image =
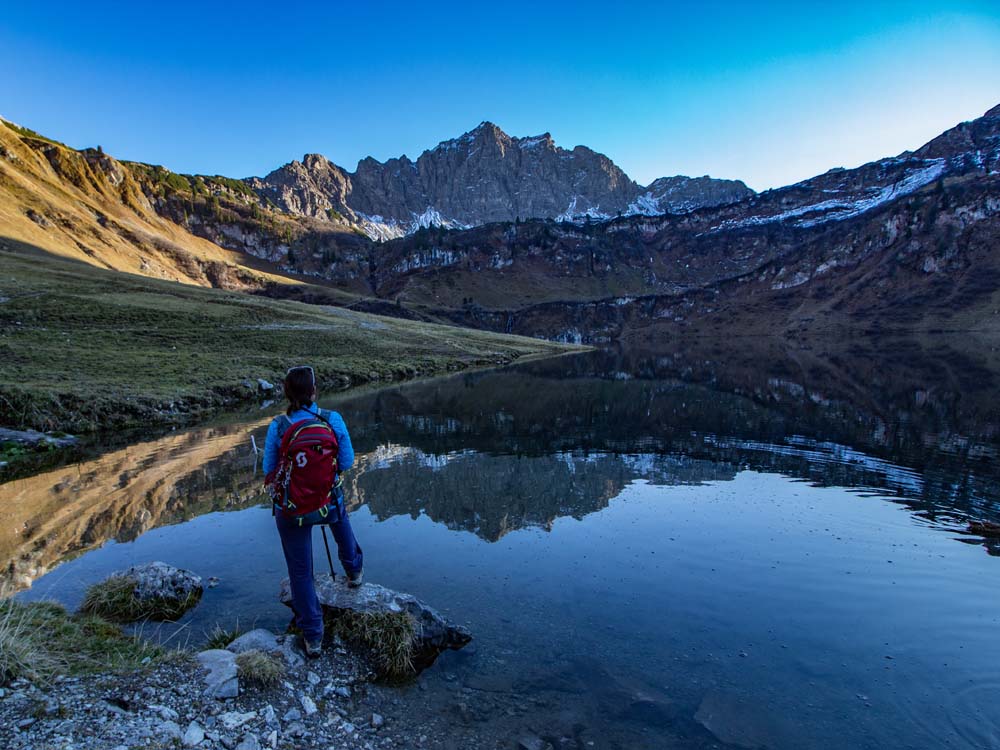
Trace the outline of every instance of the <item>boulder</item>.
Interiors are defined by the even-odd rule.
[[[175,602],[180,606],[187,604],[191,607],[199,601],[204,589],[201,578],[193,573],[158,561],[133,566],[112,575],[128,578],[135,581],[134,596],[140,601],[155,601],[163,603]]]
[[[237,674],[236,656],[233,652],[222,649],[210,649],[197,654],[196,659],[208,672],[205,678],[206,687],[205,694],[209,697],[220,699],[237,697],[239,693],[239,686]]]
[[[247,651],[256,650],[267,653],[281,650],[281,646],[278,642],[278,637],[269,630],[258,628],[241,635],[226,646],[227,650],[237,654],[243,653]]]
[[[471,633],[464,627],[450,622],[436,611],[411,595],[395,591],[377,584],[366,583],[357,588],[348,587],[345,577],[333,579],[326,575],[315,577],[317,597],[327,616],[336,617],[347,612],[362,614],[372,614],[406,612],[411,616],[415,624],[413,651],[413,665],[418,672],[430,666],[442,651],[460,649],[472,640]],[[291,606],[291,595],[288,579],[283,579],[279,597],[282,603]]]

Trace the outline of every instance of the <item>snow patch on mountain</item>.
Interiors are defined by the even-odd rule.
[[[599,206],[591,206],[579,211],[577,206],[580,196],[574,195],[571,199],[569,204],[566,210],[554,217],[555,221],[579,224],[585,223],[588,219],[600,221],[606,221],[612,217],[608,214],[600,211]]]
[[[422,229],[437,227],[448,229],[469,229],[470,225],[445,217],[434,207],[428,206],[422,213],[411,213],[411,220],[407,222],[400,222],[394,219],[386,220],[382,215],[374,215],[358,214],[361,228],[367,236],[376,241],[383,241],[403,237],[414,233]]]
[[[947,168],[947,160],[939,158],[924,161],[923,166],[907,173],[902,179],[881,188],[870,188],[867,195],[859,197],[832,199],[802,206],[769,216],[752,216],[742,219],[725,221],[712,228],[712,232],[793,220],[792,225],[805,228],[832,221],[842,221],[862,214],[890,201],[914,192],[939,178]]]

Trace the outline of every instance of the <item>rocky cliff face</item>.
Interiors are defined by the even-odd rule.
[[[289,213],[316,218],[332,218],[337,214],[351,214],[346,202],[352,188],[350,176],[323,156],[318,154],[306,154],[301,162],[294,161],[273,171],[263,178],[251,178],[247,183],[262,196]]]
[[[659,178],[649,185],[641,195],[631,202],[626,213],[630,215],[640,214],[650,216],[685,213],[701,208],[718,206],[738,202],[755,195],[754,191],[747,187],[742,181],[717,179],[706,176],[695,178],[683,176]]]
[[[428,227],[467,228],[492,222],[536,218],[555,218],[562,221],[606,220],[619,215],[678,213],[739,200],[755,194],[741,182],[687,177],[661,178],[646,188],[639,186],[607,157],[581,145],[569,151],[556,145],[549,133],[525,138],[511,137],[493,124],[486,121],[473,130],[424,152],[415,162],[404,156],[381,162],[369,157],[361,161],[353,175],[314,153],[280,168],[267,176],[247,181],[258,193],[289,213],[321,218],[334,212],[347,217],[374,239],[400,237]]]

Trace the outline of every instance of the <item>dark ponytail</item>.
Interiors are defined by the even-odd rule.
[[[297,410],[312,403],[316,389],[315,375],[312,367],[306,366],[291,367],[288,371],[284,380],[284,392],[289,404],[286,412],[289,416]]]

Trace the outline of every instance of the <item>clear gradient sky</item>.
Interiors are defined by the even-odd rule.
[[[521,137],[549,131],[564,148],[582,143],[606,154],[642,184],[672,173],[739,178],[758,190],[795,182],[836,166],[848,167],[919,146],[935,135],[1000,103],[1000,0],[940,2],[626,2],[356,2],[9,3],[0,16],[0,115],[78,147],[98,144],[117,157],[164,164],[175,171],[245,176],[262,174],[306,152],[319,152],[351,170],[362,157],[412,156],[487,119]]]

